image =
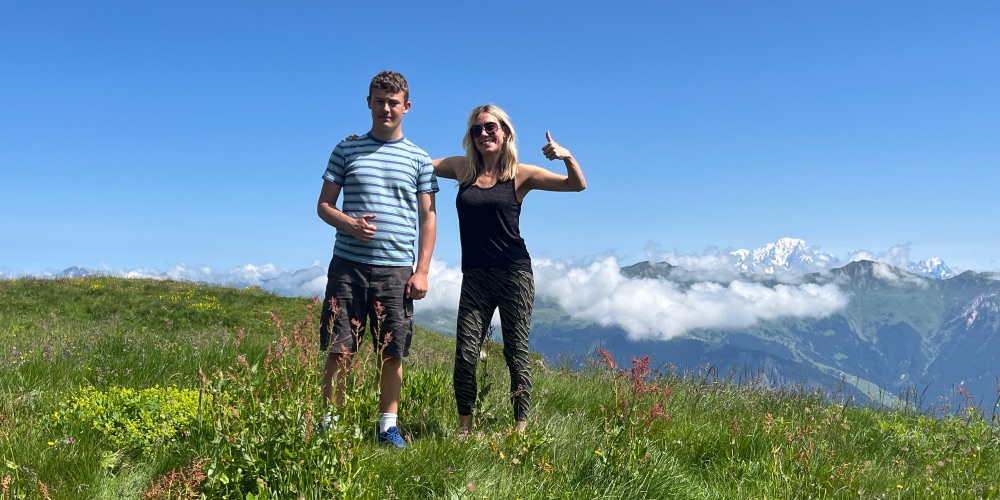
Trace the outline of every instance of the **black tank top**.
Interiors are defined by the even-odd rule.
[[[474,183],[459,187],[456,203],[460,232],[462,255],[462,269],[501,268],[531,272],[531,264],[530,257],[519,230],[519,218],[522,204],[517,199],[513,180],[496,183],[493,187],[484,189],[479,187]]]

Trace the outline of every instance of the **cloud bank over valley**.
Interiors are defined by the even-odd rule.
[[[833,284],[822,285],[808,284],[793,285],[779,284],[773,287],[747,281],[731,281],[726,284],[710,281],[701,281],[682,285],[672,281],[648,278],[633,279],[623,276],[617,260],[610,257],[582,267],[571,267],[561,262],[543,261],[535,264],[537,292],[553,297],[574,318],[592,321],[605,326],[620,326],[634,340],[642,339],[667,340],[693,329],[714,328],[742,328],[751,326],[758,321],[787,316],[798,317],[825,317],[847,306],[849,297]]]
[[[657,276],[636,276],[614,256],[595,257],[586,263],[535,258],[534,265],[537,297],[556,301],[573,319],[621,328],[634,340],[667,340],[697,329],[736,329],[750,327],[759,321],[780,318],[822,318],[847,307],[850,297],[833,282],[820,285],[804,280],[805,273],[825,272],[855,260],[871,260],[877,263],[875,270],[884,280],[921,283],[921,276],[944,277],[955,275],[939,258],[916,263],[910,262],[908,248],[902,244],[880,253],[857,251],[844,261],[816,251],[801,240],[784,238],[754,250],[709,250],[700,255],[685,255],[647,250],[648,262],[665,273]],[[238,287],[255,286],[283,296],[323,297],[326,283],[326,263],[316,262],[306,268],[292,271],[270,264],[244,266],[227,269],[178,265],[166,271],[142,268],[127,270],[69,268],[57,273],[35,274],[42,277],[73,277],[96,275],[178,280]],[[430,288],[427,298],[416,303],[417,313],[439,312],[442,318],[456,313],[462,278],[460,267],[435,259],[430,270]]]

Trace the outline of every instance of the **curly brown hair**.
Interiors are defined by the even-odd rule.
[[[404,94],[404,102],[409,102],[409,93],[407,81],[403,75],[399,73],[387,70],[379,73],[371,80],[369,91],[369,97],[371,96],[372,90],[376,88],[393,94],[401,92]]]

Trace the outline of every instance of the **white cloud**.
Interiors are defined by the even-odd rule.
[[[772,288],[760,284],[730,279],[732,273],[719,271],[727,279],[721,283],[708,280],[680,285],[672,281],[649,279],[630,279],[622,276],[616,257],[606,257],[589,263],[579,264],[536,258],[534,268],[537,295],[554,297],[567,313],[580,320],[593,321],[606,326],[620,326],[634,339],[669,339],[698,328],[746,328],[760,321],[784,316],[823,317],[847,305],[847,297],[834,285],[778,285]],[[257,286],[285,296],[323,296],[326,283],[326,268],[318,263],[309,268],[292,272],[271,265],[249,266],[226,270],[177,266],[159,276],[235,286]],[[428,297],[415,303],[416,309],[428,311],[440,309],[457,310],[462,280],[461,269],[433,259],[429,275]],[[711,275],[710,270],[706,269],[700,274]],[[499,324],[496,314],[492,322]],[[696,272],[685,276],[689,280]]]
[[[848,257],[847,262],[852,262],[866,260],[876,262],[880,262],[905,269],[910,265],[910,244],[899,244],[891,247],[886,251],[876,254],[867,250],[859,250],[852,253]]]
[[[848,255],[847,262],[866,261],[877,261],[878,259],[870,251],[864,250],[858,250]]]
[[[872,272],[874,276],[897,284],[901,284],[917,286],[924,288],[929,286],[926,280],[918,275],[900,270],[887,262],[879,261],[873,263]]]
[[[673,265],[693,272],[702,271],[709,271],[713,272],[724,271],[733,275],[732,264],[732,258],[728,252],[712,248],[707,249],[702,255],[681,254],[671,251],[664,251],[652,246],[646,249],[647,259],[653,262],[668,262]]]
[[[562,307],[575,317],[608,326],[620,326],[634,339],[670,339],[693,329],[706,328],[746,328],[759,321],[785,316],[808,317],[822,317],[830,315],[847,305],[848,297],[833,284],[824,285],[806,284],[795,286],[781,284],[772,288],[756,283],[733,281],[727,285],[705,281],[682,287],[670,281],[650,279],[628,279],[620,274],[620,268],[615,258],[606,258],[583,268],[571,268],[562,263],[550,261],[536,262],[536,286],[539,292],[556,297]]]
[[[534,266],[537,295],[553,297],[573,317],[607,326],[620,326],[634,339],[669,339],[694,329],[750,327],[759,321],[786,316],[799,317],[825,317],[848,305],[848,297],[833,284],[824,285],[787,283],[771,286],[749,281],[724,266],[712,268],[725,262],[720,255],[708,254],[700,256],[672,256],[662,259],[678,266],[690,266],[695,269],[679,270],[678,280],[630,279],[622,276],[617,257],[602,257],[583,264],[535,258]],[[326,283],[326,265],[318,262],[305,269],[290,271],[270,264],[248,265],[228,270],[178,265],[165,272],[146,269],[100,272],[109,275],[184,280],[233,286],[257,286],[284,296],[322,297]],[[430,268],[428,297],[414,304],[418,310],[433,311],[441,308],[456,311],[460,294],[462,275],[459,267],[450,267],[446,262],[433,260]],[[891,268],[879,266],[879,272],[893,272]],[[892,274],[897,280],[903,275]]]
[[[666,262],[676,267],[670,273],[670,279],[674,281],[691,283],[692,282],[707,281],[726,284],[734,281],[747,280],[748,276],[742,272],[736,265],[736,256],[741,254],[745,257],[752,252],[745,250],[725,250],[712,247],[706,249],[701,255],[687,254],[682,254],[672,251],[663,251],[654,246],[649,246],[646,251],[647,260],[654,262]],[[767,279],[789,284],[797,284],[803,282],[803,274],[792,270],[785,270],[781,268],[774,268],[769,273],[751,276],[751,279]]]
[[[457,267],[453,268],[449,267],[446,262],[432,260],[429,275],[429,290],[426,298],[416,301],[414,307],[420,309],[431,310],[443,308],[457,311],[461,288],[462,276],[461,269]]]

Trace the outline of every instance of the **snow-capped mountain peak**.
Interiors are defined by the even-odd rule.
[[[942,259],[936,257],[917,262],[911,262],[907,268],[912,272],[931,277],[943,279],[954,276],[955,272],[947,266]]]
[[[794,238],[784,237],[753,250],[740,249],[729,253],[735,267],[744,272],[755,274],[772,274],[789,272],[801,274],[825,270],[838,260],[834,257],[813,249],[803,240]]]
[[[743,273],[768,275],[781,274],[803,274],[825,271],[844,264],[841,260],[834,256],[810,247],[803,239],[784,237],[752,250],[740,249],[730,252],[729,257],[734,268]],[[917,262],[905,263],[905,270],[927,277],[943,279],[955,276],[955,272],[948,267],[940,258],[933,258]],[[904,266],[881,258],[873,256],[869,260],[885,262],[898,267]]]

